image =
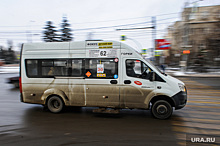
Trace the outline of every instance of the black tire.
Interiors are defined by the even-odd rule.
[[[171,116],[173,112],[173,108],[170,104],[170,103],[164,100],[159,100],[154,103],[153,104],[151,110],[151,112],[154,117],[158,119],[162,119],[162,120],[170,118],[170,116]]]
[[[47,103],[47,106],[50,112],[55,113],[59,113],[63,110],[64,106],[64,104],[61,98],[57,96],[54,96],[50,97]]]

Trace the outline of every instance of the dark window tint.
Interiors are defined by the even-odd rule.
[[[42,76],[66,76],[68,75],[67,60],[43,60],[42,63]]]
[[[148,79],[148,78],[150,74],[149,74],[152,70],[144,63],[142,61],[138,60],[128,59],[130,60],[126,60],[126,72],[127,76],[141,78]]]
[[[37,76],[38,74],[38,61],[36,60],[27,60],[26,63],[26,67],[27,75],[30,76]]]
[[[71,72],[71,76],[76,77],[83,76],[83,68],[84,70],[83,60],[81,59],[73,59],[75,60],[70,60],[72,61]]]
[[[67,60],[44,60],[38,59],[40,60],[31,59],[27,59],[26,62],[26,66],[27,76],[30,77],[45,77],[62,76],[68,76]]]
[[[27,76],[32,78],[33,77],[39,77],[37,78],[44,77],[49,77],[60,76],[81,77],[93,78],[108,79],[117,79],[118,77],[118,59],[112,58],[114,59],[58,59],[54,60],[50,59],[40,59],[36,60],[28,59],[26,61],[26,66]]]

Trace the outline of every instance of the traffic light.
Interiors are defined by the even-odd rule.
[[[126,40],[126,36],[125,35],[121,35],[121,41],[125,41]]]

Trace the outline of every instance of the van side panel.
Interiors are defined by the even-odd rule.
[[[111,72],[111,70],[105,68],[107,67],[102,63],[102,59],[108,59],[115,63],[115,61],[118,65],[117,66],[118,73],[111,79],[103,78],[101,77],[97,78],[98,74],[97,73],[97,69],[99,64],[96,65],[98,66],[93,68],[96,70],[94,70],[96,78],[86,77],[85,81],[85,85],[86,91],[85,89],[86,95],[86,106],[110,107],[115,108],[119,108],[120,106],[120,85],[121,83],[119,79],[120,79],[120,71],[121,69],[119,68],[120,64],[120,50],[121,44],[120,42],[110,41],[86,41],[86,58],[89,59],[100,59],[100,65],[103,65],[103,71],[101,74],[105,75],[106,72]],[[116,84],[114,84],[110,81],[116,82]]]
[[[69,93],[70,105],[73,106],[84,106],[86,105],[85,96],[85,84],[84,73],[83,76],[79,77],[70,76],[69,79]],[[71,59],[83,61],[84,58],[85,60],[86,55],[85,44],[84,40],[83,42],[71,42],[70,45],[69,58]],[[75,62],[74,61],[71,67],[73,73],[74,72],[79,72],[80,70],[80,68],[74,69],[75,65],[77,67],[79,67],[79,63]]]
[[[69,52],[69,58],[85,58],[85,52],[86,54],[85,46],[85,42],[84,41],[82,42],[70,42],[70,46],[69,49],[70,47]]]
[[[69,91],[68,86],[69,82],[68,79],[60,79],[50,78],[28,77],[27,75],[25,61],[27,59],[55,59],[68,58],[69,56],[69,43],[65,42],[66,43],[56,43],[52,42],[54,43],[36,43],[32,44],[32,43],[28,44],[28,43],[23,45],[21,66],[21,71],[22,89],[23,101],[26,102],[31,103],[44,104],[46,99],[41,97],[43,96],[45,91],[52,88],[56,90],[62,90],[68,97]],[[66,101],[64,97],[60,97],[64,99],[64,103]]]
[[[54,42],[52,43],[36,43],[24,44],[23,50],[22,54],[24,58],[23,59],[23,60],[27,58],[31,59],[36,58],[38,59],[43,58],[67,58],[69,55],[69,43],[58,43]]]
[[[69,91],[68,88],[68,80],[62,80],[64,79],[58,80],[56,80],[52,78],[51,79],[46,78],[41,81],[38,81],[41,79],[30,79],[28,83],[23,84],[23,94],[24,102],[40,104],[45,104],[46,98],[51,95],[57,95],[61,97],[64,101],[65,102]],[[50,90],[51,90],[51,92],[47,92]],[[68,105],[68,101],[66,104]],[[64,94],[61,94],[62,93]]]
[[[124,44],[122,44],[121,53],[122,68],[121,66],[122,73],[122,77],[123,81],[122,82],[123,86],[121,86],[120,91],[120,102],[122,107],[124,108],[128,108],[147,109],[148,107],[148,103],[145,103],[147,97],[148,98],[150,97],[147,95],[154,95],[155,83],[153,82],[148,81],[150,80],[139,78],[141,77],[132,77],[127,75],[126,70],[127,70],[126,65],[126,61],[129,60],[134,60],[134,61],[138,60],[139,62],[143,60],[137,52],[130,47]],[[140,84],[135,84],[137,82]],[[124,82],[129,82],[127,83]]]

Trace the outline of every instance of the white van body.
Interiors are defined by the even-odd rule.
[[[20,83],[21,101],[27,103],[41,104],[47,106],[50,111],[54,113],[60,112],[65,106],[96,107],[118,109],[122,109],[126,108],[131,109],[151,109],[153,116],[160,119],[164,119],[168,118],[172,115],[173,107],[179,109],[185,106],[187,101],[187,95],[185,86],[183,82],[168,75],[162,74],[154,65],[142,58],[142,56],[132,48],[125,44],[115,41],[98,41],[92,41],[66,42],[36,43],[31,43],[23,44],[21,53],[20,72]]]

